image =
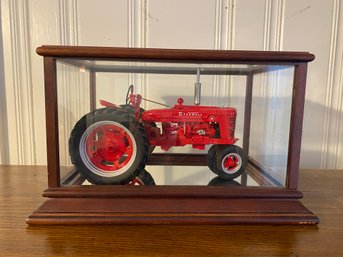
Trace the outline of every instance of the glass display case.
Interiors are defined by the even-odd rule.
[[[297,190],[307,63],[314,59],[314,55],[304,52],[272,52],[159,49],[81,47],[41,46],[36,52],[44,57],[48,169],[48,187],[43,194],[48,200],[27,219],[28,224],[189,223],[265,223],[310,224],[318,223],[318,218],[300,203],[301,193]]]

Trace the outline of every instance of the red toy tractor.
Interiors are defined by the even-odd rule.
[[[143,99],[141,95],[133,93],[133,86],[130,86],[126,96],[126,104],[118,106],[105,101],[100,101],[104,108],[92,111],[81,118],[73,128],[69,141],[69,151],[72,162],[81,173],[91,182],[97,184],[127,184],[138,176],[143,171],[152,151],[157,146],[166,151],[172,147],[190,145],[196,149],[204,150],[207,144],[213,145],[209,150],[207,156],[207,162],[210,169],[222,179],[232,180],[242,174],[247,164],[247,157],[244,151],[234,144],[238,139],[234,137],[236,117],[236,109],[229,107],[220,107],[193,105],[183,105],[183,99],[179,98],[173,108],[155,109],[146,111],[139,107]]]

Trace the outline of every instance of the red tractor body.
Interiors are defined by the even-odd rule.
[[[224,108],[209,106],[190,106],[182,104],[182,99],[178,99],[179,103],[168,109],[153,109],[142,113],[141,118],[145,125],[151,145],[160,146],[163,150],[167,150],[173,146],[178,146],[191,145],[197,149],[204,149],[206,144],[234,144],[238,139],[234,137],[236,116],[236,109],[229,107]],[[149,126],[150,123],[161,124],[161,128],[154,126]]]

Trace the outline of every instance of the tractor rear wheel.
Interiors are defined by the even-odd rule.
[[[72,131],[69,141],[69,152],[72,162],[81,173],[91,182],[95,184],[126,184],[133,180],[144,168],[147,161],[150,147],[149,142],[144,127],[126,112],[119,109],[106,108],[102,108],[89,113],[84,116],[77,122]]]

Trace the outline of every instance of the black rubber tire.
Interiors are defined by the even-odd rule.
[[[246,154],[243,149],[235,145],[217,145],[213,151],[215,151],[214,155],[212,152],[212,154],[214,157],[212,161],[209,166],[211,170],[221,178],[225,180],[232,180],[238,177],[244,172],[247,165],[248,159]],[[240,158],[240,163],[237,169],[231,172],[226,171],[222,166],[222,163],[224,159],[228,154],[232,154]]]
[[[101,108],[93,111],[85,115],[77,122],[72,131],[69,140],[69,152],[72,162],[81,173],[83,175],[92,183],[97,184],[127,184],[134,178],[139,175],[139,171],[143,170],[148,159],[149,149],[149,141],[143,126],[135,120],[136,119],[121,109],[107,108]],[[91,167],[91,161],[87,162],[87,158],[83,157],[85,153],[81,154],[82,149],[80,142],[84,133],[93,128],[89,127],[103,122],[112,122],[113,125],[118,124],[126,128],[131,139],[134,140],[136,147],[136,152],[133,161],[130,161],[127,167],[125,165],[119,175],[117,172],[110,172]]]
[[[135,109],[129,104],[125,104],[127,105],[120,105],[120,106],[123,110],[127,112],[131,115],[135,116]],[[154,145],[150,145],[149,152],[150,154],[154,151],[155,147]],[[149,125],[153,127],[157,127],[156,123],[154,122],[149,122]],[[146,111],[142,108],[140,108],[140,113],[144,113],[142,112]]]
[[[140,171],[139,175],[130,182],[130,185],[140,185],[149,186],[156,185],[154,180],[151,174],[144,169]]]
[[[211,180],[208,184],[208,186],[214,186],[227,187],[231,187],[240,186],[242,185],[238,182],[234,180],[225,180],[221,178],[218,176],[217,176]]]
[[[207,166],[208,164],[209,169],[215,173],[215,154],[217,153],[217,149],[218,145],[212,145],[208,151],[207,155],[206,156]]]
[[[129,114],[134,116],[135,115],[135,111],[134,107],[133,107],[129,104],[124,104],[119,106],[123,109],[121,110],[123,110],[129,113]],[[142,112],[146,111],[142,108],[140,108],[140,113],[144,113]]]

